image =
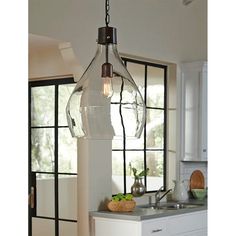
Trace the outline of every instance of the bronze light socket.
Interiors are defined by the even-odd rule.
[[[112,64],[108,63],[104,63],[102,66],[102,70],[101,77],[103,78],[108,77],[112,78],[113,76],[113,68]]]
[[[117,32],[116,28],[107,26],[108,27],[104,27],[98,28],[98,44],[109,44],[109,43],[113,44],[117,44]]]

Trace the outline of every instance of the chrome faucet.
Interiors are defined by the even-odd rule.
[[[160,189],[159,188],[155,194],[155,207],[158,208],[160,204],[161,199],[169,193],[172,189],[167,190],[162,196],[160,194],[162,189],[163,189],[163,185]]]

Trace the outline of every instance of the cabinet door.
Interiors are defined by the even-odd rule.
[[[182,131],[183,141],[183,153],[182,160],[187,161],[205,161],[207,158],[207,78],[206,63],[195,62],[197,63],[186,63],[182,65],[182,95],[183,127]]]
[[[200,74],[200,92],[199,90],[200,98],[200,102],[199,107],[200,105],[199,114],[199,127],[200,131],[199,136],[199,151],[200,157],[202,161],[206,161],[207,159],[207,108],[208,110],[207,103],[207,71],[206,64],[203,68],[201,73]]]
[[[164,219],[159,219],[157,220],[153,220],[144,222],[142,225],[142,236],[167,236],[167,221]]]
[[[200,211],[200,212],[185,214],[177,216],[170,217],[168,221],[168,232],[170,236],[185,235],[194,236],[194,235],[198,236],[200,231],[201,232],[205,232],[207,228],[207,212],[205,211]],[[204,236],[205,234],[200,235]]]

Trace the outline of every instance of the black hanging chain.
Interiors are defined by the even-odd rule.
[[[110,22],[110,18],[109,11],[110,9],[109,0],[104,0],[106,1],[105,8],[105,15],[106,13],[105,20],[105,21],[107,28]]]

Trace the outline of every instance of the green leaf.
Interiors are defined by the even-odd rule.
[[[142,171],[137,175],[140,177],[146,176],[148,174],[149,168],[146,168],[148,169]]]
[[[137,169],[136,168],[132,168],[133,174],[136,178],[137,177],[136,172],[137,174]]]

